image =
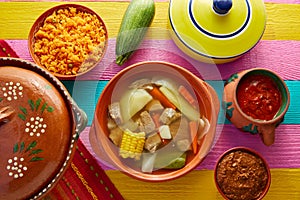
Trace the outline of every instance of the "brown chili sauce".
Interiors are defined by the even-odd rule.
[[[256,199],[260,197],[267,186],[268,180],[268,172],[266,167],[262,159],[255,155],[249,152],[239,150],[237,151],[230,152],[223,157],[217,166],[216,176],[216,180],[219,187],[228,199],[235,200],[252,200]]]

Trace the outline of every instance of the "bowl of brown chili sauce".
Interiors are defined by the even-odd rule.
[[[253,150],[245,147],[235,147],[228,150],[218,159],[215,169],[214,177],[216,186],[221,195],[226,199],[235,200],[253,200],[262,199],[267,193],[269,189],[271,181],[271,176],[268,164],[265,160],[260,154]]]

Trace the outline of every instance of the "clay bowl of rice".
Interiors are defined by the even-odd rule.
[[[75,78],[75,77],[86,73],[94,68],[102,59],[106,50],[108,37],[106,27],[101,17],[91,9],[81,5],[75,4],[63,4],[51,8],[38,17],[34,23],[29,33],[29,51],[35,63],[49,71],[57,77],[60,78]]]
[[[146,61],[134,64],[122,70],[109,81],[100,96],[95,110],[94,119],[90,131],[90,141],[94,152],[103,163],[115,168],[136,179],[151,182],[171,180],[183,176],[199,165],[210,151],[216,138],[216,126],[220,106],[217,94],[211,86],[181,66],[166,62],[156,61]]]

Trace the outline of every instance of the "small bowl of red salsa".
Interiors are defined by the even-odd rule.
[[[275,129],[283,120],[284,116],[288,109],[290,101],[290,97],[288,88],[283,79],[277,74],[271,70],[260,68],[254,68],[234,74],[229,78],[224,87],[225,91],[223,104],[226,112],[226,117],[238,128],[243,131],[249,132],[252,134],[261,134],[263,142],[268,146],[274,143],[275,137]]]

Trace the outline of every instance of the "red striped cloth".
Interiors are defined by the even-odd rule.
[[[123,198],[105,173],[103,169],[98,165],[96,161],[87,150],[81,141],[79,139],[74,159],[70,167],[66,172],[63,178],[58,184],[50,193],[47,197],[51,199],[63,200],[66,199],[82,199],[86,200],[90,199],[97,200],[105,200],[109,199],[122,200]]]
[[[101,167],[79,139],[77,143],[76,151],[74,157],[73,162],[55,188],[51,190],[49,194],[45,198],[46,200],[50,199],[57,200],[63,200],[67,199],[70,200],[74,199],[77,200],[82,199],[87,200],[91,199],[96,200],[106,200],[110,199],[115,200],[123,200],[122,196]],[[19,57],[13,49],[8,45],[6,41],[0,39],[0,57]]]
[[[4,40],[0,40],[0,57],[18,57],[18,56],[15,52]]]

